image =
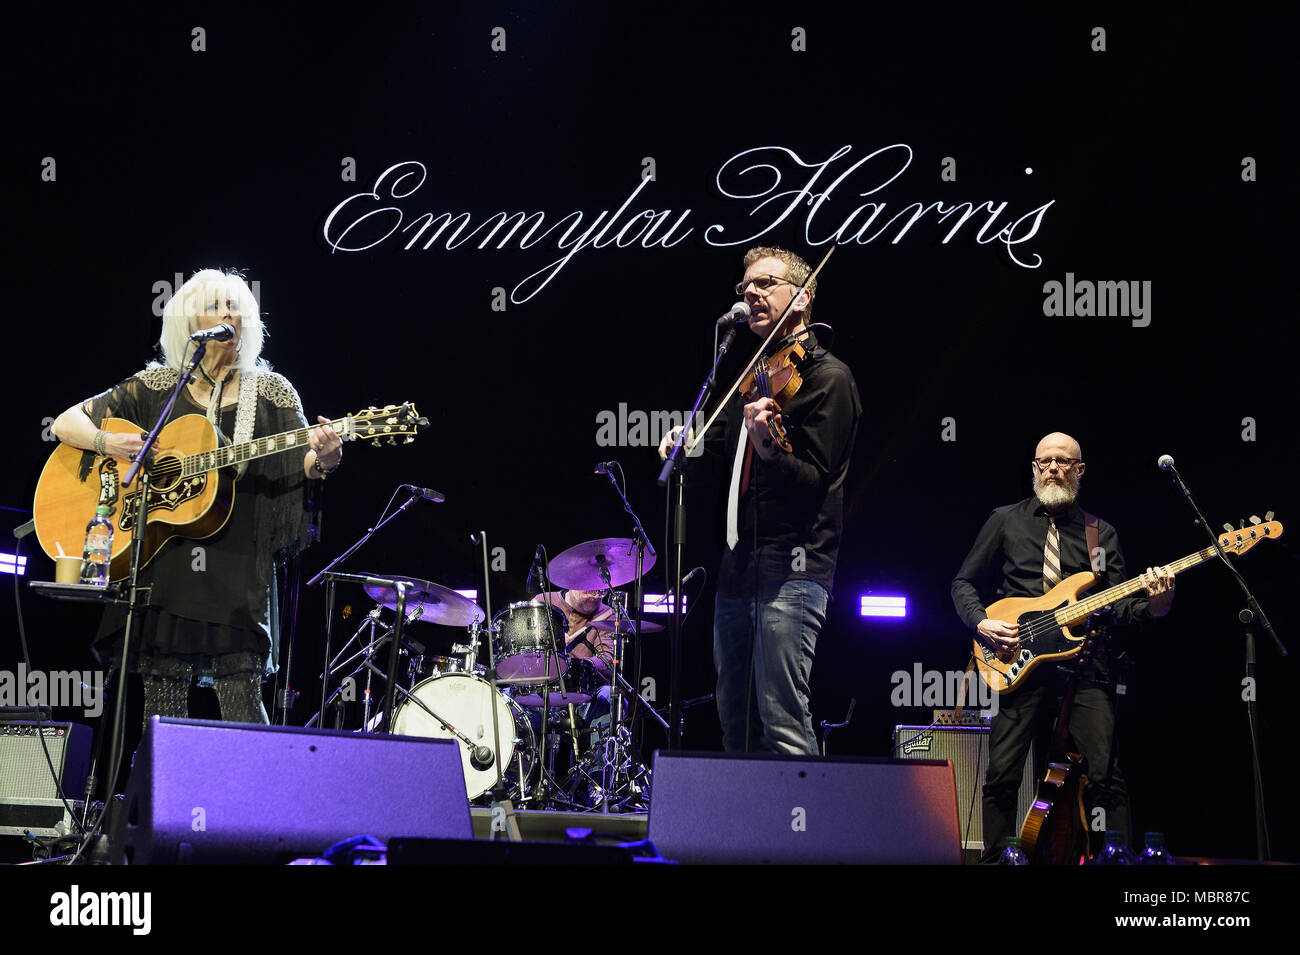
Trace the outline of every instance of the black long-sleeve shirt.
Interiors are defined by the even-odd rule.
[[[754,454],[748,491],[738,500],[738,543],[733,550],[724,545],[718,587],[724,596],[744,596],[754,592],[756,564],[759,585],[799,578],[811,579],[831,591],[843,524],[843,493],[862,407],[851,369],[822,348],[814,347],[802,369],[803,385],[780,412],[794,453],[780,453],[770,462]],[[723,480],[729,485],[735,453],[744,424],[743,398],[736,394],[727,406],[724,443],[713,448],[725,461]]]
[[[1043,594],[1043,559],[1050,514],[1034,496],[1015,504],[995,509],[986,522],[951,585],[951,594],[959,617],[972,632],[987,616],[986,607],[1000,597],[1035,597]],[[1078,572],[1092,570],[1082,510],[1073,503],[1055,518],[1060,537],[1060,562],[1062,579]],[[1110,524],[1098,519],[1098,545],[1104,550],[1104,569],[1090,594],[1125,581],[1125,562],[1116,531]],[[1120,623],[1131,624],[1150,619],[1147,596],[1126,597],[1112,606]]]

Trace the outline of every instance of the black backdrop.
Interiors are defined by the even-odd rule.
[[[1082,503],[1118,526],[1132,569],[1169,561],[1205,543],[1155,458],[1172,451],[1215,525],[1272,508],[1285,523],[1294,494],[1294,411],[1285,410],[1293,357],[1294,76],[1284,67],[1291,24],[1097,12],[993,14],[745,7],[719,14],[658,4],[604,9],[566,2],[546,11],[478,5],[377,14],[236,13],[226,6],[71,18],[49,9],[13,27],[19,132],[12,146],[7,406],[14,414],[0,500],[19,524],[48,451],[48,420],[73,402],[130,374],[153,354],[161,284],[202,267],[241,267],[258,285],[269,336],[264,355],[299,388],[310,416],[411,399],[434,426],[407,448],[350,447],[328,489],[323,541],[304,560],[311,574],[365,531],[401,481],[444,490],[446,505],[420,504],[353,557],[347,569],[415,575],[459,587],[482,586],[469,533],[484,528],[507,562],[493,577],[493,604],[523,598],[522,581],[536,543],[555,553],[582,540],[631,533],[618,501],[592,464],[617,458],[627,472],[629,496],[661,549],[665,509],[652,447],[598,444],[600,415],[687,409],[709,360],[711,319],[729,308],[747,244],[780,243],[815,261],[854,206],[881,201],[880,228],[911,203],[1007,203],[980,242],[987,207],[953,235],[932,210],[901,235],[902,216],[870,242],[847,241],[824,272],[816,317],[835,326],[834,351],[854,369],[866,408],[852,469],[836,594],[813,674],[815,719],[840,719],[856,697],[853,725],[831,738],[833,752],[886,755],[893,724],[925,722],[928,709],[891,706],[894,670],[961,668],[969,644],[948,600],[948,583],[989,509],[1027,495],[1032,447],[1050,429],[1078,436],[1089,462]],[[1135,636],[1122,744],[1139,829],[1164,829],[1177,853],[1254,855],[1238,594],[1222,568],[1208,565],[1180,578],[1173,616]],[[1288,693],[1296,669],[1262,644],[1259,698],[1275,855],[1297,859],[1296,827],[1283,813],[1295,747]],[[380,204],[401,208],[405,226],[422,213],[470,213],[472,229],[496,213],[545,213],[537,242],[467,242],[402,249],[410,237],[376,217],[341,241],[337,226]],[[556,242],[580,211],[579,235],[603,210],[612,213],[641,185],[624,216],[670,210],[656,237],[687,213],[668,245],[613,238],[581,250],[538,292],[521,282],[568,252]],[[1045,282],[1150,281],[1150,320],[1044,315]],[[85,668],[93,612],[23,599],[35,668]],[[1285,594],[1295,555],[1287,537],[1240,562],[1283,636],[1296,643],[1296,615]],[[688,626],[684,697],[711,691],[710,584]],[[688,566],[717,567],[717,490],[703,482],[693,492]],[[311,592],[302,597],[295,681],[309,693],[292,720],[309,715],[324,602]],[[327,237],[330,212],[401,162],[423,166],[421,188],[399,201],[344,206]],[[822,192],[856,160],[893,146],[838,185],[814,215],[807,194],[781,218],[817,165],[848,147],[810,191]],[[859,594],[906,594],[905,621],[860,619]],[[687,720],[688,747],[718,746],[717,716],[702,706]],[[666,640],[645,652],[661,703],[668,698]],[[739,175],[743,151],[781,170]],[[7,622],[0,661],[11,670],[18,650]],[[663,564],[651,571],[648,589],[663,592]],[[993,237],[1022,216],[1012,244]],[[53,574],[38,554],[28,576]]]

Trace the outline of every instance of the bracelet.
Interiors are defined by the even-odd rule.
[[[317,472],[323,480],[338,469],[339,465],[337,463],[334,467],[327,469],[323,468],[320,463],[319,458],[317,458],[313,463],[313,470]]]
[[[108,432],[104,430],[97,430],[95,435],[93,444],[96,455],[101,456],[106,456],[107,452],[106,441],[107,443]]]

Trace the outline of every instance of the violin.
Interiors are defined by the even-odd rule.
[[[797,289],[753,359],[748,363],[733,387],[750,403],[763,396],[773,399],[779,410],[801,387],[803,381],[798,369],[808,355],[797,335],[789,335],[779,340],[775,348],[769,352],[768,347],[783,326],[800,293],[810,286],[838,246],[831,245],[817,266]],[[773,440],[787,453],[793,453],[783,426],[775,421],[773,416],[766,421]],[[691,442],[688,452],[698,445],[726,406],[728,400],[722,400]]]
[[[739,387],[739,392],[749,404],[763,397],[772,399],[776,406],[775,410],[778,414],[802,387],[803,379],[800,370],[809,355],[797,333],[788,335],[775,343],[769,354],[760,355],[750,373],[744,377]],[[773,413],[766,422],[773,441],[787,453],[793,453],[786,430]]]

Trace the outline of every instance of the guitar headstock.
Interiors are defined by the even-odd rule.
[[[401,405],[387,405],[381,408],[371,407],[345,417],[336,429],[343,440],[373,440],[375,446],[380,446],[386,437],[388,444],[411,443],[421,428],[428,426],[428,420],[419,415],[413,404],[408,402]]]
[[[1257,516],[1251,515],[1249,526],[1243,518],[1236,529],[1230,524],[1224,524],[1224,531],[1218,534],[1218,543],[1226,552],[1239,555],[1247,552],[1262,540],[1280,537],[1283,529],[1281,523],[1273,520],[1273,511],[1268,511],[1265,516],[1265,520],[1261,521]]]

